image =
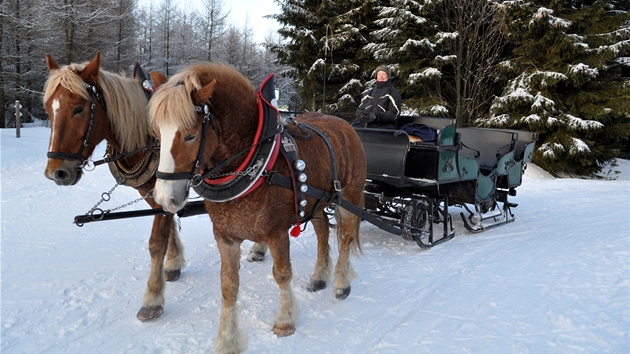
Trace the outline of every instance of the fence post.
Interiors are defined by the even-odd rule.
[[[19,100],[16,100],[15,103],[16,131],[16,138],[20,138],[20,126],[21,124],[20,119],[21,115],[20,110],[20,104]]]

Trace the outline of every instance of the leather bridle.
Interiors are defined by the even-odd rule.
[[[86,133],[78,153],[74,154],[73,153],[55,152],[49,151],[46,156],[53,159],[72,160],[77,161],[76,166],[77,170],[81,170],[86,162],[86,158],[82,155],[85,148],[88,144],[91,136],[95,119],[96,109],[96,105],[94,98],[98,101],[102,108],[106,111],[106,105],[103,96],[98,91],[95,85],[84,82],[84,86],[90,94],[92,98],[90,99],[91,103],[90,108],[90,117]]]
[[[200,165],[202,157],[203,157],[208,128],[209,123],[211,125],[218,139],[218,128],[214,116],[210,111],[208,104],[201,106],[195,105],[195,112],[198,114],[204,114],[201,140],[195,163],[194,164],[192,170],[189,172],[170,173],[166,172],[156,171],[156,177],[165,180],[191,180],[200,181],[204,178],[203,175],[195,174],[196,171]],[[215,171],[218,169],[215,168],[210,171]],[[219,166],[223,168],[223,165]]]

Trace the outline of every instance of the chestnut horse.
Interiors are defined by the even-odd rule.
[[[93,60],[85,64],[72,64],[61,67],[47,53],[46,60],[50,74],[45,86],[43,102],[50,119],[51,131],[47,166],[44,175],[61,186],[75,185],[81,178],[84,164],[91,156],[97,144],[106,139],[111,155],[122,156],[115,164],[121,171],[116,182],[134,187],[145,198],[153,189],[156,181],[154,170],[136,171],[142,167],[147,167],[148,161],[154,158],[156,165],[158,152],[154,149],[144,149],[155,139],[149,124],[147,112],[147,98],[138,80],[125,77],[102,70],[100,51]],[[155,216],[149,241],[149,249],[151,256],[151,269],[142,306],[137,316],[142,322],[158,318],[163,312],[165,280],[174,281],[178,279],[185,264],[183,250],[173,214],[163,216]],[[167,80],[162,74],[153,72],[151,76],[156,85]],[[160,206],[153,200],[146,197],[148,204],[155,208]],[[125,157],[126,153],[140,151]]]
[[[160,87],[150,101],[149,110],[153,127],[161,142],[159,163],[154,198],[166,211],[175,212],[185,205],[191,185],[196,188],[202,183],[213,183],[225,178],[244,176],[239,171],[248,158],[243,152],[252,151],[257,145],[278,136],[260,137],[260,97],[246,78],[227,64],[199,63],[188,67]],[[332,259],[330,255],[328,219],[323,210],[329,201],[313,198],[308,194],[302,199],[298,199],[295,190],[268,183],[272,172],[291,178],[295,168],[285,158],[277,157],[258,178],[269,180],[258,184],[246,193],[212,200],[204,195],[206,209],[213,224],[213,231],[221,257],[221,274],[222,308],[215,352],[238,352],[246,349],[237,325],[236,303],[239,286],[239,274],[240,246],[244,239],[267,244],[273,259],[273,275],[280,289],[280,301],[272,331],[280,337],[294,334],[299,309],[290,286],[292,275],[288,229],[310,218],[317,237],[318,253],[314,272],[307,288],[310,292],[326,288],[332,271]],[[304,191],[309,188],[332,192],[334,184],[344,200],[356,206],[362,206],[364,185],[366,177],[366,162],[361,142],[352,127],[343,119],[318,113],[302,114],[289,123],[280,123],[276,112],[272,124],[276,132],[283,130],[296,138],[293,144],[305,164],[297,168],[308,182]],[[339,254],[334,274],[333,291],[337,299],[345,299],[350,292],[352,278],[356,276],[350,263],[350,253],[360,252],[359,233],[359,216],[336,206],[337,235]],[[217,174],[200,181],[200,172],[218,170]],[[303,207],[303,217],[296,218],[298,203]]]

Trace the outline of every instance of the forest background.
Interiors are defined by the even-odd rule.
[[[256,86],[271,72],[277,73],[276,84],[281,93],[280,103],[292,111],[324,111],[352,120],[362,92],[374,86],[373,69],[380,64],[388,64],[392,70],[392,81],[403,97],[403,114],[456,117],[460,126],[483,126],[529,130],[539,133],[534,163],[555,175],[590,176],[619,157],[627,157],[630,147],[630,0],[553,0],[549,1],[433,0],[274,0],[280,6],[280,13],[268,14],[279,23],[279,31],[265,34],[263,43],[256,42],[254,34],[264,29],[228,24],[224,0],[201,0],[198,7],[184,6],[174,0],[137,1],[133,0],[0,0],[0,118],[0,127],[15,127],[15,100],[21,101],[23,120],[47,119],[41,101],[45,81],[48,75],[44,57],[48,52],[61,64],[89,61],[98,50],[103,56],[103,68],[109,71],[129,73],[134,62],[139,62],[146,71],[155,70],[170,76],[192,62],[207,60],[231,64]]]

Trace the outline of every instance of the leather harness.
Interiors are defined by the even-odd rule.
[[[274,75],[270,74],[256,91],[259,111],[257,132],[252,146],[239,152],[214,166],[208,171],[196,172],[201,162],[207,132],[212,124],[214,132],[218,135],[217,125],[208,105],[194,107],[197,113],[204,114],[201,143],[192,172],[176,173],[155,172],[158,178],[166,180],[175,180],[188,179],[196,193],[208,200],[215,202],[224,202],[245,196],[256,188],[265,180],[269,183],[293,190],[295,195],[296,225],[308,221],[313,215],[305,215],[304,209],[307,204],[305,196],[316,198],[318,203],[325,202],[340,205],[347,209],[354,207],[353,212],[362,210],[341,198],[341,184],[337,178],[336,159],[331,143],[324,134],[314,127],[303,123],[292,121],[287,124],[296,124],[306,135],[295,137],[288,133],[280,123],[280,115],[276,107],[271,103],[275,96]],[[304,172],[305,162],[301,160],[295,139],[308,139],[311,135],[309,131],[313,131],[323,139],[327,146],[331,157],[333,186],[331,192],[323,191],[306,184],[307,177]],[[272,170],[279,152],[283,156],[291,168],[291,178]],[[223,174],[216,173],[245,153],[249,154],[236,171]]]

